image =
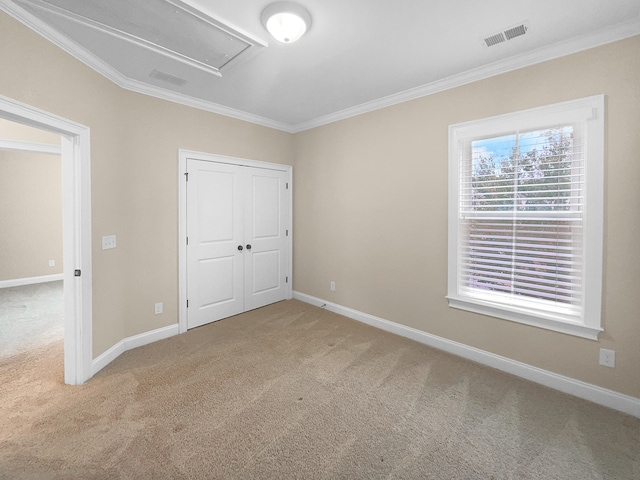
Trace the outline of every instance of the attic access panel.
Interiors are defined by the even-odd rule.
[[[18,4],[39,17],[37,10],[64,17],[129,42],[135,43],[175,59],[221,76],[221,70],[240,60],[249,58],[267,45],[238,30],[217,20],[178,0],[137,0],[133,2],[129,0],[17,0]],[[73,38],[73,32],[64,32],[68,36]]]

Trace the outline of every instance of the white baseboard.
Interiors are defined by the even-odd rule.
[[[42,276],[30,277],[0,281],[0,288],[7,288],[27,285],[50,282],[63,280],[65,276],[61,273],[59,274],[46,275]]]
[[[179,332],[178,324],[171,325],[123,339],[92,361],[91,378],[101,370],[123,353],[129,350],[177,335]]]
[[[378,328],[419,342],[429,346],[461,357],[508,373],[545,386],[613,409],[640,418],[640,398],[630,396],[545,370],[473,347],[415,329],[336,304],[302,293],[294,291],[293,298],[325,309]]]

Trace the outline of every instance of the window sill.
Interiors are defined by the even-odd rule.
[[[603,329],[592,327],[577,323],[555,318],[551,315],[542,316],[506,308],[502,306],[498,307],[493,304],[479,300],[463,298],[452,296],[447,296],[449,307],[468,311],[516,322],[549,330],[593,340],[598,340],[598,335]]]

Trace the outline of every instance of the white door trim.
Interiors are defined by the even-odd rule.
[[[272,163],[186,150],[179,149],[178,175],[179,209],[179,236],[178,241],[179,249],[179,333],[187,332],[187,250],[186,246],[187,230],[186,174],[188,158],[206,161],[282,171],[287,172],[288,191],[288,199],[289,207],[287,227],[289,233],[287,242],[288,256],[288,269],[287,274],[288,280],[286,298],[291,299],[293,294],[292,285],[293,285],[292,270],[293,255],[292,246],[293,237],[292,224],[293,195],[292,176],[293,167],[288,165]]]
[[[91,253],[91,187],[90,164],[90,133],[89,128],[45,111],[0,95],[0,117],[38,128],[55,132],[61,135],[63,209],[64,301],[65,322],[64,329],[64,381],[68,384],[82,384],[91,377],[92,350],[92,276]],[[80,278],[73,275],[76,270],[82,271]]]
[[[61,156],[61,145],[45,144],[36,142],[22,141],[0,138],[0,150],[16,151],[54,155]]]

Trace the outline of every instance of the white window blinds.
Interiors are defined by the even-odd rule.
[[[460,213],[459,286],[468,295],[486,296],[495,292],[501,301],[515,306],[534,302],[538,308],[559,311],[566,315],[580,317],[582,301],[582,261],[584,162],[581,136],[574,125],[561,125],[555,127],[509,134],[491,138],[466,140],[460,149]]]

